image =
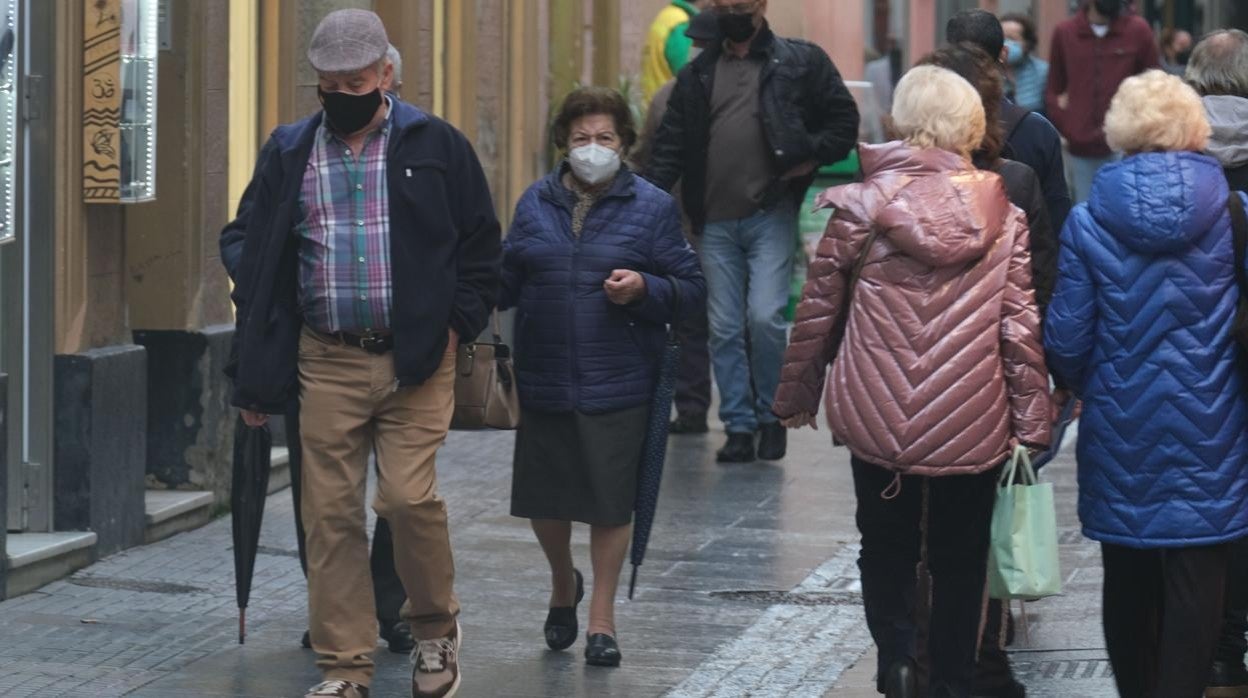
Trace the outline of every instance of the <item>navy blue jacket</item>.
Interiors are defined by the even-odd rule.
[[[1004,99],[1001,114],[1007,142],[1002,156],[1025,164],[1032,168],[1040,179],[1050,222],[1055,231],[1061,230],[1070,211],[1072,203],[1065,176],[1061,138],[1056,128],[1042,115],[1028,111]]]
[[[446,350],[449,327],[467,342],[484,330],[497,289],[501,254],[500,229],[483,171],[468,140],[448,124],[393,96],[387,170],[393,295],[394,367],[401,386],[422,384],[436,371]],[[299,242],[293,230],[301,219],[300,189],[322,113],[317,113],[296,123],[278,127],[261,150],[252,180],[243,195],[236,218],[223,230],[220,242],[222,261],[236,285],[232,297],[238,311],[228,374],[234,379],[233,405],[271,414],[282,413],[298,394],[297,368],[298,340],[302,325],[297,299]]]
[[[575,197],[562,183],[558,171],[531,185],[518,203],[514,220],[504,244],[503,281],[499,308],[518,307],[515,338],[518,386],[522,407],[534,411],[597,414],[644,405],[650,401],[665,340],[665,324],[672,320],[677,297],[672,284],[678,285],[680,314],[704,312],[705,284],[696,255],[684,238],[676,200],[631,172],[623,169],[602,199],[589,212],[579,237],[572,236],[571,220]],[[647,290],[644,299],[627,306],[614,305],[607,297],[602,283],[618,268],[641,272]]]
[[[1230,329],[1239,297],[1233,274],[1232,236],[1227,209],[1228,189],[1220,166],[1214,158],[1192,153],[1144,153],[1102,168],[1095,178],[1089,201],[1075,207],[1062,234],[1058,283],[1045,326],[1046,353],[1050,369],[1085,400],[1078,438],[1079,511],[1085,535],[1095,540],[1139,548],[1200,546],[1235,540],[1248,534],[1248,385]]]

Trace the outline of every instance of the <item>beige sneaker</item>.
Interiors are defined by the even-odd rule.
[[[369,698],[369,688],[346,680],[327,680],[309,689],[303,698]]]
[[[457,622],[454,633],[450,636],[428,640],[419,640],[411,656],[414,665],[412,679],[412,698],[449,698],[455,695],[460,686],[461,677],[459,668],[458,659],[462,636],[461,628]]]

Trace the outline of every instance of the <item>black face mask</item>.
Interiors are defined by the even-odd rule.
[[[367,126],[375,116],[383,98],[379,87],[370,92],[360,95],[341,92],[326,92],[318,87],[318,92],[327,120],[332,129],[340,135],[348,136],[358,132]]]
[[[756,31],[753,14],[722,14],[717,17],[719,29],[722,36],[732,42],[741,43],[750,39]]]
[[[1120,15],[1123,5],[1122,0],[1094,0],[1093,5],[1100,14],[1111,20],[1115,19]]]

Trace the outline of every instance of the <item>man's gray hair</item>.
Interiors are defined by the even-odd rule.
[[[1228,29],[1212,32],[1200,41],[1193,50],[1186,70],[1185,79],[1201,96],[1220,95],[1248,97],[1248,34],[1238,29]]]
[[[397,48],[392,43],[387,50],[385,58],[393,67],[393,74],[392,81],[395,86],[402,86],[402,60],[401,55]]]

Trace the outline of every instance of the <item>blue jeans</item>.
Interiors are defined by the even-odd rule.
[[[1069,167],[1068,179],[1072,198],[1072,203],[1077,204],[1085,201],[1089,198],[1095,175],[1102,166],[1118,161],[1119,156],[1115,154],[1102,158],[1088,158],[1068,155],[1067,160]]]
[[[780,374],[787,337],[783,314],[788,302],[796,235],[797,217],[795,205],[786,203],[768,211],[761,211],[746,218],[709,223],[705,226],[701,248],[703,267],[708,289],[709,344],[714,375],[720,394],[720,417],[728,433],[753,433],[762,424],[778,421],[771,409]]]

